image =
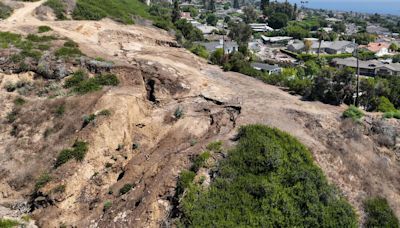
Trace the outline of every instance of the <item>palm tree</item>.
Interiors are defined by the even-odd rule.
[[[328,34],[322,29],[319,29],[319,31],[317,33],[319,41],[318,54],[318,58],[319,58],[321,50],[321,46],[322,42],[323,41],[329,38]]]

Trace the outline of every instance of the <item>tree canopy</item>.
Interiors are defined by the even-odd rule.
[[[313,162],[311,154],[298,140],[279,130],[259,125],[242,126],[238,134],[239,140],[238,145],[229,154],[228,158],[222,161],[217,172],[216,178],[207,190],[203,190],[194,184],[190,184],[186,194],[181,202],[181,206],[183,214],[181,221],[185,227],[199,227],[357,227],[357,220],[353,209],[327,181],[322,172]]]

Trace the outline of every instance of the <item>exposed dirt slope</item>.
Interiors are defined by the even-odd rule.
[[[33,200],[28,206],[34,208],[32,213],[38,224],[44,227],[56,227],[62,224],[84,227],[157,227],[164,223],[168,217],[171,207],[169,199],[173,194],[177,176],[182,169],[188,166],[190,155],[199,153],[208,142],[221,138],[229,145],[239,126],[251,123],[259,123],[277,127],[297,137],[312,151],[317,162],[331,181],[337,185],[360,213],[362,200],[369,194],[380,194],[386,197],[400,217],[400,167],[396,155],[396,145],[399,141],[399,122],[381,121],[375,114],[368,115],[362,125],[344,121],[340,117],[345,107],[337,107],[314,102],[307,102],[278,88],[240,74],[222,71],[181,48],[177,48],[174,39],[164,31],[147,27],[121,25],[109,20],[95,21],[40,21],[33,16],[33,10],[44,1],[32,3],[24,3],[25,7],[18,9],[8,20],[0,22],[0,30],[27,34],[40,25],[48,25],[56,32],[77,42],[85,54],[114,61],[118,66],[112,69],[122,82],[120,86],[83,96],[62,97],[53,100],[36,97],[26,97],[29,101],[16,121],[24,127],[18,136],[10,136],[13,127],[3,122],[0,129],[0,205],[16,208],[23,212],[26,201]],[[56,170],[52,168],[55,158],[61,149],[70,147],[77,138],[89,142],[89,151],[83,162],[69,162]],[[42,195],[31,196],[37,176],[49,169],[54,179],[40,191]],[[82,129],[82,116],[104,109],[109,109],[112,113],[109,117],[100,118],[94,123]],[[16,93],[6,93],[2,88],[0,97],[5,108],[0,110],[0,116],[3,120],[11,110]],[[66,114],[60,119],[55,118],[51,111],[59,103],[66,103]],[[59,131],[47,138],[42,137],[47,126],[58,126]],[[128,194],[120,196],[119,189],[128,182],[135,186]],[[9,80],[14,80],[18,76],[0,74],[1,87]],[[184,109],[184,116],[180,119],[173,116],[178,107]],[[65,185],[65,192],[55,195],[52,190],[61,185]],[[110,209],[103,211],[103,204],[108,201],[113,202]],[[16,209],[2,214],[19,213]]]

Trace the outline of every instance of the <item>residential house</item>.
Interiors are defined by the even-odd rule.
[[[190,12],[182,12],[181,11],[180,16],[181,19],[192,20],[192,18]]]
[[[306,50],[306,48],[303,41],[297,41],[290,43],[287,47],[288,50],[294,52],[298,53],[302,53],[307,52],[311,54],[317,54],[319,49],[321,53],[332,54],[353,53],[357,45],[352,42],[348,41],[322,41],[321,43],[317,40],[311,40],[312,44],[309,50]]]
[[[261,35],[261,38],[264,44],[273,44],[278,43],[283,44],[287,43],[294,38],[292,37],[284,36],[268,37],[267,37],[263,35]]]
[[[342,20],[335,18],[325,18],[325,20],[331,23],[341,22]]]
[[[224,43],[222,39],[218,41],[208,42],[196,42],[199,44],[205,47],[209,53],[211,53],[215,51],[217,49],[223,48],[224,46],[224,53],[227,54],[231,53],[235,51],[238,51],[239,46],[238,45],[235,41],[225,41]]]
[[[251,28],[253,32],[266,32],[273,31],[275,30],[267,25],[268,24],[262,23],[252,23],[248,25],[251,27]]]
[[[248,45],[249,51],[250,49],[253,53],[257,53],[261,51],[262,42],[259,40],[254,40],[248,43]]]
[[[209,35],[213,33],[215,31],[219,29],[214,26],[212,26],[201,24],[199,25],[194,26],[199,29],[203,34],[204,35]]]
[[[389,29],[383,27],[378,25],[368,25],[366,28],[367,33],[375,34],[380,35],[390,34],[390,33]]]
[[[359,47],[361,48],[370,51],[376,54],[374,56],[381,57],[385,55],[389,54],[389,48],[390,44],[389,43],[381,42],[372,42],[367,45],[363,45]]]
[[[395,75],[400,76],[400,63],[390,63],[382,61],[377,60],[373,60],[365,61],[359,60],[358,67],[359,65],[360,75],[366,76],[389,75]],[[348,58],[340,59],[342,58],[336,58],[332,60],[333,65],[341,69],[341,68],[348,67],[352,68],[356,70],[357,68],[357,59],[353,57]]]
[[[332,41],[334,42],[329,42],[327,43],[327,47],[325,48],[325,52],[328,54],[336,54],[349,53],[353,53],[357,45],[355,43],[348,41]]]
[[[260,71],[265,72],[269,74],[276,74],[281,72],[282,70],[282,68],[277,65],[272,65],[264,63],[257,62],[253,62],[252,64],[251,62],[251,66],[255,69]]]
[[[333,32],[333,28],[329,27],[324,27],[321,29],[327,33],[329,33]]]

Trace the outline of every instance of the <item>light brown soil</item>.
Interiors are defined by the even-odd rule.
[[[212,66],[182,48],[176,48],[174,39],[165,32],[158,29],[133,25],[122,25],[107,19],[100,21],[40,21],[31,14],[43,1],[32,3],[24,3],[25,7],[16,10],[10,18],[0,23],[0,29],[24,34],[40,25],[48,25],[56,32],[75,41],[86,55],[111,60],[122,66],[113,70],[123,83],[119,86],[88,95],[59,98],[54,101],[33,97],[23,109],[24,113],[17,121],[25,126],[20,138],[8,136],[12,126],[3,123],[0,129],[0,194],[0,206],[28,200],[36,178],[45,170],[51,170],[54,159],[62,148],[70,147],[77,138],[89,142],[89,152],[82,163],[71,161],[51,173],[55,178],[42,190],[44,194],[62,183],[66,186],[65,192],[54,199],[52,205],[34,210],[33,215],[41,227],[56,227],[62,224],[73,225],[80,227],[157,227],[163,224],[168,217],[171,207],[167,197],[172,196],[179,172],[189,165],[189,155],[200,153],[208,142],[221,138],[229,147],[238,127],[252,123],[259,123],[279,128],[295,136],[311,150],[317,163],[331,182],[335,184],[362,216],[361,203],[366,196],[379,194],[386,197],[398,216],[400,216],[400,192],[399,163],[393,150],[380,145],[376,137],[370,130],[371,124],[379,118],[376,114],[368,114],[363,124],[358,125],[341,119],[341,114],[345,108],[314,102],[303,101],[279,88],[265,84],[255,79],[236,73],[224,72],[216,66]],[[97,119],[95,124],[80,130],[82,116],[107,108],[113,112],[110,117]],[[0,96],[5,108],[0,110],[0,118],[4,118],[11,109],[16,93],[6,93],[2,88]],[[50,112],[58,102],[65,102],[67,106],[66,114],[58,121]],[[44,140],[42,136],[47,126],[57,125],[62,124],[61,130]],[[118,191],[125,183],[132,183],[136,186],[127,195],[119,196]],[[148,99],[149,80],[155,80],[155,102]],[[184,117],[176,120],[172,114],[180,106],[184,111]],[[15,76],[0,74],[1,87]],[[103,204],[107,201],[112,202],[112,207],[103,213]],[[391,125],[399,128],[399,122],[393,121]],[[190,143],[194,138],[198,143],[193,147]],[[140,145],[139,149],[131,148],[136,142]],[[106,163],[112,163],[112,168],[106,168]]]

